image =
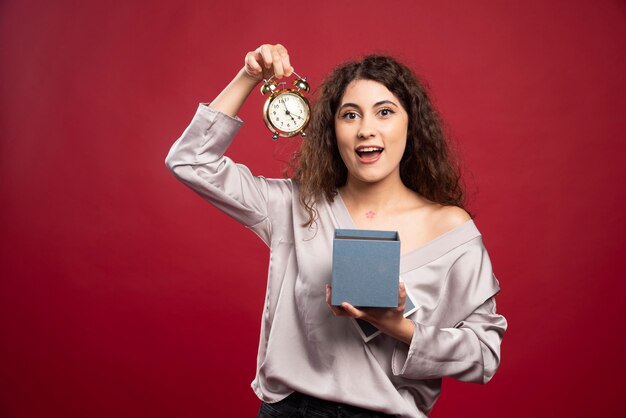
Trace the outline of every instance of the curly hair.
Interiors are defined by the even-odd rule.
[[[445,137],[440,118],[430,101],[423,84],[409,68],[391,57],[382,55],[369,55],[360,60],[344,63],[329,74],[320,87],[319,96],[313,106],[310,124],[307,129],[307,137],[291,158],[292,179],[300,185],[300,199],[309,217],[304,226],[311,226],[317,218],[315,203],[323,197],[332,202],[338,191],[347,181],[347,169],[339,153],[336,137],[334,121],[338,107],[348,85],[355,80],[372,80],[382,84],[397,97],[408,114],[407,144],[400,165],[400,176],[405,186],[427,199],[440,204],[457,206],[463,208],[464,195],[458,168],[453,159]]]

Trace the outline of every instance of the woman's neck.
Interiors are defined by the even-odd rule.
[[[397,209],[401,202],[414,196],[414,192],[407,188],[400,180],[389,182],[366,183],[348,178],[346,185],[339,189],[342,200],[351,208],[355,210],[362,210],[378,212],[386,211],[392,208]]]

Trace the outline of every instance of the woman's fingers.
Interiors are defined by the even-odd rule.
[[[341,306],[346,313],[346,315],[355,318],[361,318],[366,316],[364,312],[356,308],[350,304],[346,302],[342,302]]]
[[[329,307],[335,316],[338,316],[343,317],[348,316],[348,315],[345,310],[341,307],[332,305],[331,300],[332,293],[332,289],[330,285],[326,285],[326,302]]]
[[[402,312],[404,312],[406,301],[407,295],[406,288],[404,282],[401,281],[399,284],[398,301],[398,307],[397,309]]]
[[[256,55],[256,51],[252,51],[247,53],[245,59],[245,69],[248,74],[254,77],[262,76],[263,69],[260,65]]]
[[[271,50],[272,54],[272,60],[274,71],[274,75],[278,78],[291,75],[292,69],[290,64],[288,52],[284,46],[279,44],[273,46]]]
[[[282,62],[283,72],[284,70],[284,76],[288,77],[292,74],[293,70],[293,69],[290,62],[290,58],[287,50],[283,45],[279,44],[276,45],[278,51],[280,55],[280,58]]]
[[[272,47],[272,45],[266,44],[260,46],[257,50],[259,55],[262,60],[262,61],[264,68],[269,69],[271,68],[273,60]]]
[[[330,285],[326,285],[325,299],[327,304],[331,310],[335,315],[339,315],[339,309],[331,304],[331,287]]]
[[[263,44],[255,50],[248,53],[245,59],[245,70],[251,76],[257,78],[269,78],[273,75],[277,78],[281,78],[285,76],[290,76],[293,72],[293,68],[291,65],[289,55],[287,49],[281,44],[272,45],[268,44]]]
[[[398,308],[367,308],[359,309],[347,302],[343,302],[340,306],[335,306],[331,305],[332,289],[330,285],[326,285],[326,302],[333,313],[337,316],[358,318],[363,319],[369,322],[378,322],[390,318],[402,318],[405,307],[406,299],[407,295],[404,283],[400,282],[398,296]]]

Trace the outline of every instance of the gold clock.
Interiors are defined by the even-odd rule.
[[[293,137],[297,135],[306,136],[305,130],[309,122],[311,112],[310,105],[304,94],[310,92],[310,87],[305,78],[301,77],[294,72],[293,74],[298,78],[293,82],[293,88],[286,88],[286,82],[276,83],[274,76],[266,80],[261,88],[261,94],[270,94],[264,103],[263,112],[263,118],[266,125],[272,134],[274,141],[280,137]]]

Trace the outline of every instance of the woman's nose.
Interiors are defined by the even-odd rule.
[[[365,117],[359,127],[359,129],[357,133],[358,138],[362,139],[366,139],[375,136],[375,128]]]

